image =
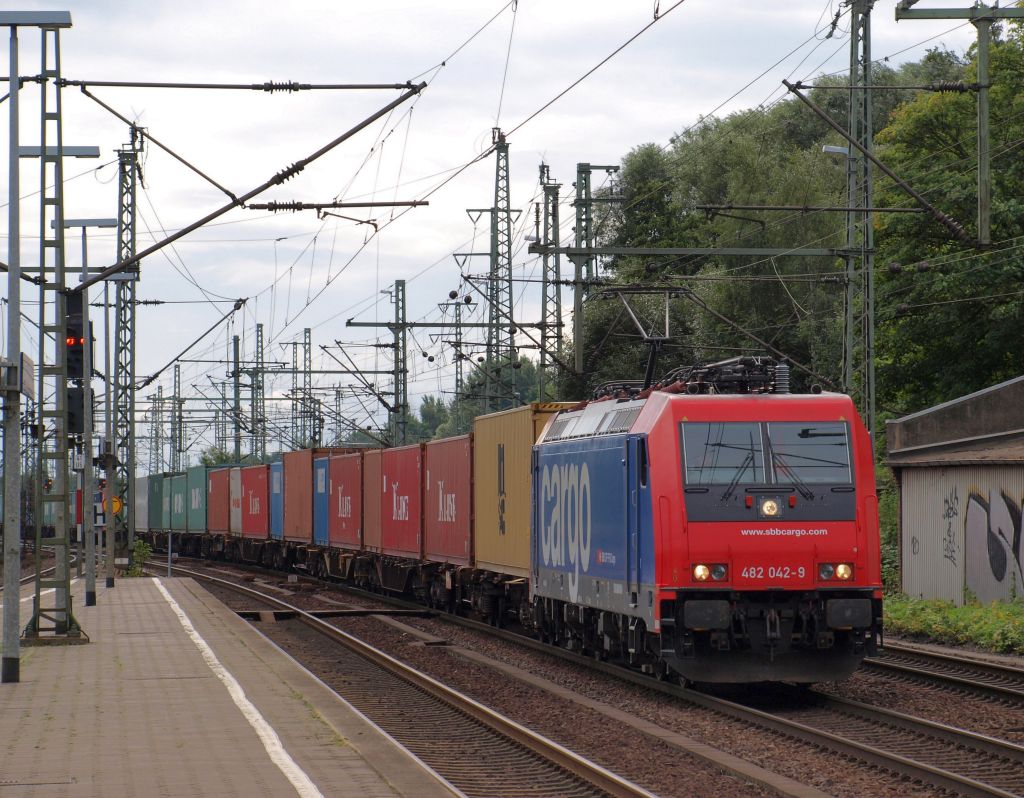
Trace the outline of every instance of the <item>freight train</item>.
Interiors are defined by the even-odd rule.
[[[479,616],[499,625],[513,619],[544,641],[599,658],[620,661],[654,675],[701,682],[818,681],[845,678],[879,645],[882,629],[879,523],[870,438],[849,397],[833,393],[789,394],[786,369],[753,357],[676,372],[652,390],[613,384],[596,400],[578,403],[536,403],[475,419],[472,434],[388,450],[316,449],[289,452],[270,465],[190,469],[185,473],[152,475],[137,482],[137,528],[161,548],[171,535],[176,551],[292,569],[381,591],[414,596],[431,607]]]

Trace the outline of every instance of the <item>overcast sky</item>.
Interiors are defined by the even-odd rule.
[[[837,10],[847,10],[839,0],[687,0],[677,7],[662,0],[659,21],[560,100],[522,125],[527,118],[653,20],[656,3],[600,0],[389,2],[166,2],[91,2],[18,4],[17,9],[70,9],[74,26],[61,35],[62,75],[71,80],[228,83],[299,82],[317,84],[430,82],[424,92],[309,166],[303,174],[252,201],[415,200],[490,146],[493,126],[509,130],[512,206],[523,209],[523,228],[516,233],[516,275],[539,276],[537,260],[527,254],[523,234],[531,232],[539,162],[546,161],[569,203],[577,162],[615,164],[636,145],[662,143],[700,118],[779,100],[782,80],[847,70],[849,16],[844,14],[832,39],[824,37]],[[398,278],[408,281],[409,320],[440,321],[439,303],[460,283],[454,252],[488,251],[487,218],[475,226],[464,209],[489,207],[493,201],[494,161],[492,156],[465,170],[429,197],[430,205],[399,214],[388,209],[340,211],[373,225],[310,213],[275,215],[239,208],[143,262],[138,298],[176,303],[138,308],[137,366],[140,377],[161,368],[242,297],[247,307],[191,351],[189,359],[226,359],[232,334],[242,336],[244,358],[253,358],[254,324],[264,323],[268,361],[291,361],[287,344],[312,327],[315,367],[333,367],[318,345],[375,343],[373,330],[345,328],[345,319],[386,320],[394,314],[385,290]],[[395,90],[282,93],[95,87],[93,93],[232,193],[243,194],[328,142],[399,96]],[[100,161],[66,161],[65,217],[116,216],[116,149],[127,141],[128,127],[74,87],[63,90],[64,145],[99,145]],[[225,205],[226,195],[148,142],[138,203],[139,249]],[[973,27],[951,21],[895,23],[892,0],[874,5],[872,55],[896,65],[938,45],[962,52],[974,38]],[[410,395],[451,392],[451,351],[419,331],[410,343]],[[22,168],[22,263],[36,263],[38,162],[25,161]],[[182,379],[190,395],[213,394],[210,379],[225,380],[225,366],[186,362]],[[38,86],[29,82],[21,96],[21,144],[38,144]],[[113,264],[116,241],[111,230],[90,231],[89,266]],[[21,75],[39,73],[39,33],[26,28],[21,35]],[[535,320],[540,287],[527,282],[517,289],[517,319]],[[354,345],[349,352],[365,367],[390,368],[389,351]],[[67,245],[69,270],[81,268],[80,236],[72,230]],[[368,421],[358,402],[345,402],[357,424]],[[26,325],[23,348],[33,353],[37,333]],[[571,208],[564,207],[563,241],[571,236]],[[485,271],[486,258],[471,258],[470,273]],[[291,387],[288,377],[267,387],[279,393]],[[340,378],[323,376],[316,383],[335,386]],[[9,64],[9,41],[3,33],[3,59]],[[170,394],[171,370],[159,379]],[[6,245],[7,214],[0,222]],[[8,125],[0,133],[6,151]]]

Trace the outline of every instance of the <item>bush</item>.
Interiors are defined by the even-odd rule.
[[[957,607],[946,601],[917,599],[899,595],[885,596],[885,631],[912,637],[925,637],[940,643],[976,646],[993,652],[1024,654],[1024,603],[1018,602],[1004,603],[994,602],[988,605],[973,604]]]
[[[130,565],[126,575],[129,577],[140,577],[144,575],[143,569],[146,562],[152,555],[152,548],[143,540],[137,539],[132,547]]]
[[[887,594],[901,592],[899,564],[898,494],[891,471],[887,468],[881,467],[876,470],[876,480],[879,508],[879,518],[881,530],[881,551],[883,587]]]

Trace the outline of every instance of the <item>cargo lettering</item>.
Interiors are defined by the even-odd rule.
[[[344,495],[344,485],[340,485],[338,491],[337,516],[339,518],[351,518],[352,512],[352,507],[351,496]]]
[[[197,510],[202,508],[202,489],[193,487],[190,491],[190,501],[192,510]]]
[[[408,506],[409,496],[401,496],[397,494],[399,483],[392,483],[393,498],[392,505],[393,512],[392,520],[405,521],[409,518]]]
[[[445,494],[444,489],[444,484],[443,480],[438,480],[438,512],[437,521],[453,523],[456,521],[456,495],[454,492]]]
[[[248,511],[250,515],[260,515],[260,500],[258,495],[254,491],[250,491],[248,499]]]
[[[541,477],[541,494],[542,500],[540,530],[540,547],[544,565],[559,568],[569,567],[569,599],[574,602],[578,600],[580,571],[589,572],[592,539],[591,492],[588,464],[544,465]]]

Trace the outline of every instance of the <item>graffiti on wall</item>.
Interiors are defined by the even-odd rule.
[[[1024,581],[1022,575],[1022,507],[1024,503],[1012,497],[1001,489],[980,490],[972,489],[968,494],[964,516],[966,559],[966,587],[982,603],[1024,597]]]
[[[959,498],[956,486],[955,485],[944,499],[942,518],[945,526],[942,547],[944,558],[955,566],[957,562],[958,549],[954,527],[954,521],[959,517]]]

